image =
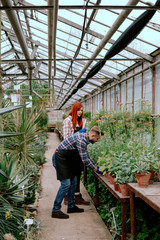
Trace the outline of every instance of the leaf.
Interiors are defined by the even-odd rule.
[[[16,106],[11,106],[4,108],[0,108],[0,115],[13,111],[18,109],[21,108],[25,107],[27,105],[20,105]]]
[[[7,193],[14,191],[22,185],[22,183],[25,184],[26,184],[26,183],[29,179],[29,175],[27,175],[21,179],[7,190]]]
[[[7,178],[8,180],[9,178],[5,172],[0,169],[0,174]]]
[[[16,133],[12,132],[1,132],[0,130],[0,138],[10,137],[15,136],[22,135],[25,133],[18,133],[14,132]]]

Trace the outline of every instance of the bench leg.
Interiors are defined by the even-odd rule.
[[[135,195],[134,193],[130,191],[130,209],[131,223],[131,236],[135,237],[134,238],[134,240],[136,240],[136,228],[135,213]]]
[[[126,216],[125,207],[125,203],[122,203],[121,201],[121,209],[122,223],[122,240],[126,240]]]
[[[98,181],[97,177],[95,177],[95,187],[96,201],[96,207],[100,206],[99,205],[99,194]]]

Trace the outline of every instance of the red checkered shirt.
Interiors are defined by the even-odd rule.
[[[72,117],[69,115],[63,122],[63,137],[64,139],[71,134],[75,133],[74,132],[73,124],[72,121]]]

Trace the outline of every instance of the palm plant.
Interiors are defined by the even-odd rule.
[[[21,133],[23,133],[23,135],[21,135],[15,136],[14,141],[10,138],[5,141],[4,146],[6,146],[5,151],[15,156],[22,170],[24,175],[28,173],[28,168],[31,167],[32,171],[37,171],[37,167],[34,158],[35,151],[38,149],[39,145],[35,144],[38,140],[38,135],[37,120],[39,118],[39,114],[38,113],[35,117],[32,113],[29,115],[27,115],[26,109],[22,109],[21,117],[19,121],[16,126],[17,131]]]
[[[18,238],[19,234],[19,232],[23,231],[23,223],[25,212],[24,207],[24,203],[26,196],[24,193],[27,193],[30,186],[29,181],[29,174],[22,178],[19,174],[19,171],[17,167],[17,163],[15,159],[7,154],[4,154],[3,158],[4,159],[0,158],[0,239],[4,239],[3,235],[6,233],[11,233],[17,238],[15,239],[20,239],[22,238]]]
[[[16,156],[12,153],[12,157],[7,150],[8,144],[6,138],[13,141],[13,135],[15,139],[18,135],[19,137],[23,135],[23,130],[18,133],[14,131],[16,131],[16,126],[13,115],[9,113],[17,109],[24,107],[24,105],[20,105],[15,107],[13,106],[9,106],[7,101],[0,101],[1,106],[0,111],[1,118],[0,125],[0,138],[3,138],[3,143],[1,140],[0,163],[0,239],[4,239],[4,233],[11,233],[18,239],[23,239],[19,236],[19,232],[23,232],[23,228],[24,206],[23,206],[25,198],[25,190],[28,190],[30,186],[28,183],[29,179],[29,175],[22,177],[18,169]],[[7,112],[8,117],[5,116]]]
[[[21,131],[21,133],[15,132],[15,124],[13,119],[13,115],[9,114],[8,113],[12,112],[13,111],[24,107],[26,105],[10,106],[9,107],[9,102],[7,100],[5,101],[0,100],[0,106],[3,108],[0,108],[0,138],[9,137],[15,136],[23,134]],[[7,115],[6,114],[7,112]]]

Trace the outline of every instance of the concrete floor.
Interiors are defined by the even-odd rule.
[[[48,149],[46,152],[47,163],[43,166],[42,176],[41,180],[42,190],[39,201],[38,214],[37,218],[40,220],[42,229],[38,238],[40,240],[110,240],[112,239],[111,235],[96,210],[91,199],[82,183],[81,186],[81,193],[85,199],[91,201],[91,204],[88,206],[79,206],[84,208],[84,213],[77,213],[69,214],[70,218],[68,219],[57,219],[51,218],[51,213],[53,204],[57,191],[59,187],[59,182],[56,178],[56,174],[55,170],[52,166],[51,159],[55,149],[60,142],[56,134],[54,133],[49,133],[47,143]],[[65,214],[67,211],[67,206],[63,204],[62,210]]]

